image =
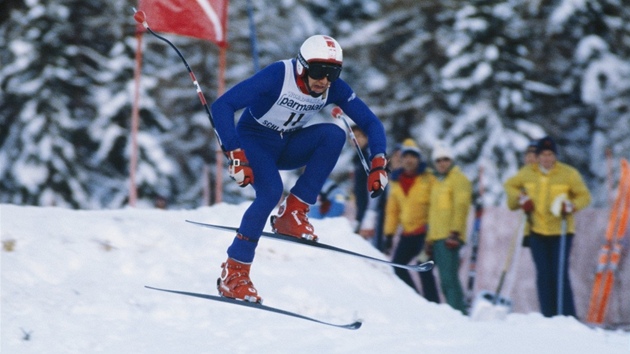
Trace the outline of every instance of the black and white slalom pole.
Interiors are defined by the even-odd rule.
[[[226,151],[222,143],[215,126],[214,120],[212,116],[211,112],[204,95],[198,82],[192,70],[184,57],[177,47],[170,41],[154,32],[149,26],[146,19],[146,15],[144,11],[138,11],[133,7],[134,13],[134,19],[146,29],[150,33],[154,36],[161,40],[165,42],[174,49],[183,62],[192,80],[199,98],[207,114],[211,124],[213,130],[219,144],[225,155]]]
[[[355,146],[358,155],[360,159],[366,173],[368,176],[370,173],[370,169],[360,147],[355,135],[350,126],[343,111],[340,107],[334,107],[331,113],[334,118],[338,118],[342,120],[346,127],[349,135]]]
[[[483,207],[481,197],[475,203],[475,209],[473,227],[470,239],[471,250],[467,284],[466,304],[469,309],[472,305],[474,297],[474,286],[477,274],[477,266],[480,238],[481,223],[483,215]]]

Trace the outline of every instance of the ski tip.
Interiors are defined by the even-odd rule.
[[[431,261],[424,262],[417,265],[416,270],[422,272],[430,271],[434,266],[434,262],[433,260],[429,260]]]
[[[348,329],[356,330],[362,327],[363,320],[359,319],[353,323],[346,326],[344,327]]]

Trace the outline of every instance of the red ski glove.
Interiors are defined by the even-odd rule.
[[[373,198],[380,196],[383,192],[388,183],[388,179],[387,172],[385,169],[387,162],[385,157],[382,153],[372,159],[370,172],[368,176],[368,183],[367,187],[369,192],[371,192],[370,196]]]
[[[445,246],[449,249],[454,249],[458,247],[463,243],[461,239],[459,237],[459,232],[455,231],[451,231],[448,236],[445,240]]]
[[[229,176],[241,187],[245,187],[250,184],[254,184],[254,179],[253,172],[250,166],[246,156],[244,150],[240,149],[236,149],[227,152],[226,155],[229,159],[229,163],[228,170]]]
[[[532,200],[531,200],[527,194],[521,194],[519,201],[520,208],[527,214],[531,213],[534,209],[534,205]]]

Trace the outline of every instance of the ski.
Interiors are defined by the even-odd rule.
[[[373,257],[341,248],[319,242],[302,239],[291,236],[270,232],[263,231],[262,236],[279,240],[315,247],[345,254],[396,267],[421,272],[425,272],[431,270],[434,265],[434,261],[429,261],[414,265],[410,265],[394,263],[386,260]],[[238,228],[235,227],[203,223],[194,221],[186,220],[186,222],[200,226],[222,230],[229,231],[238,232]]]
[[[301,319],[329,326],[353,330],[356,330],[360,328],[363,322],[360,319],[348,324],[338,324],[327,322],[299,314],[295,312],[289,311],[274,307],[263,305],[260,303],[248,302],[219,296],[200,293],[166,289],[148,286],[144,287],[148,289],[171,293],[194,297],[236,305],[257,309]]]
[[[613,287],[615,274],[621,257],[622,249],[621,239],[625,236],[629,215],[630,203],[630,167],[627,160],[621,159],[621,174],[616,198],[612,207],[608,225],[606,231],[606,239],[599,252],[598,257],[598,263],[597,267],[586,319],[587,323],[602,324],[604,320],[609,298]]]

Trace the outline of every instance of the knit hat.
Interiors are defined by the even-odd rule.
[[[541,153],[542,151],[546,150],[550,150],[556,154],[557,154],[557,147],[555,142],[551,137],[547,136],[538,141],[536,149],[536,153],[537,155]]]
[[[436,161],[441,158],[447,158],[453,160],[454,156],[450,148],[443,144],[438,144],[433,148],[432,159],[434,161]]]
[[[401,146],[401,156],[403,156],[406,154],[412,154],[417,157],[421,159],[421,153],[419,148],[413,139],[409,138],[404,140]]]
[[[538,144],[538,140],[531,140],[527,146],[525,153],[533,152],[535,153],[537,149]]]

